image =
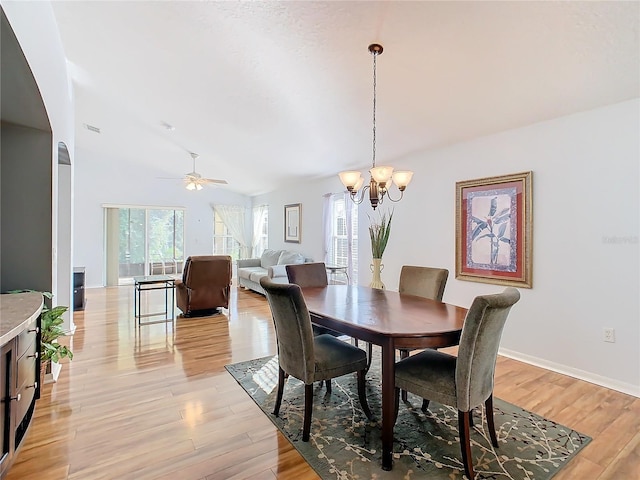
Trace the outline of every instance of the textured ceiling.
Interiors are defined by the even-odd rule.
[[[252,196],[298,180],[323,177],[345,169],[367,167],[371,162],[372,59],[366,47],[375,41],[385,47],[378,61],[377,161],[381,165],[407,154],[582,111],[640,96],[639,2],[218,2],[57,2],[52,3],[76,88],[76,145],[84,152],[113,152],[114,161],[145,163],[151,176],[180,176],[192,168],[189,150],[201,154],[196,169],[205,176],[229,180],[228,189]],[[85,123],[101,128],[99,136],[82,127]],[[162,127],[163,121],[176,127],[172,132]]]

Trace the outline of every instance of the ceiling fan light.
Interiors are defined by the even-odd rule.
[[[196,184],[193,182],[188,182],[186,185],[186,189],[191,191],[196,189]]]
[[[199,183],[198,182],[195,186],[196,190],[202,190],[203,188],[203,186]]]

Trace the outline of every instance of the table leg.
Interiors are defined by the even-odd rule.
[[[382,469],[388,471],[392,469],[393,434],[395,419],[395,351],[394,344],[392,339],[386,339],[382,346]]]
[[[168,303],[168,294],[169,282],[165,282],[164,286],[165,294],[165,320],[168,320],[169,318]]]
[[[175,320],[175,282],[173,282],[171,286],[172,305],[171,314],[171,319],[174,320]]]
[[[134,321],[138,323],[138,327],[140,324],[140,290],[140,285],[136,283],[134,287],[134,317],[135,317]]]

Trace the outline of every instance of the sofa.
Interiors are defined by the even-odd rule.
[[[263,252],[260,258],[242,259],[237,261],[237,274],[239,286],[255,291],[264,295],[265,291],[260,284],[260,279],[267,275],[274,283],[288,283],[288,279],[285,265],[290,264],[299,264],[312,262],[312,258],[307,258],[302,254],[298,252],[287,250],[275,250],[268,249]]]

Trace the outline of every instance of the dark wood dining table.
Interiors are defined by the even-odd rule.
[[[400,294],[393,291],[375,289],[363,286],[341,285],[329,285],[325,287],[302,288],[303,294],[310,313],[314,314],[313,322],[352,337],[381,346],[382,356],[382,469],[392,470],[393,433],[395,418],[395,350],[401,348],[441,348],[458,345],[467,309],[417,296]]]

